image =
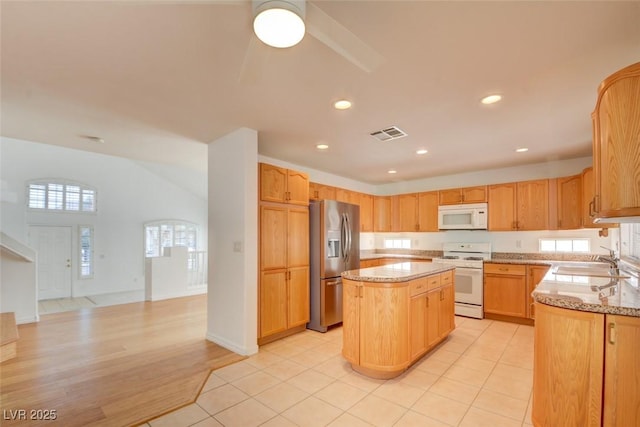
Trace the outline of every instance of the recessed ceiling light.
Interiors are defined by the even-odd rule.
[[[339,110],[345,110],[351,108],[352,104],[350,101],[346,100],[342,99],[344,100],[339,100],[334,103],[334,107]]]
[[[502,96],[497,94],[493,94],[485,97],[481,99],[481,103],[487,105],[495,103],[501,100],[502,98]]]
[[[387,171],[389,172],[387,173],[392,174],[396,174],[397,172],[396,170],[392,169]]]
[[[421,155],[428,153],[428,150],[424,149],[420,149],[416,151],[416,154]]]
[[[329,148],[329,146],[325,144],[320,144],[316,145],[316,148],[320,150],[325,150]]]
[[[524,147],[522,148],[518,148],[514,151],[521,153],[522,152],[527,152],[528,150],[528,148]]]

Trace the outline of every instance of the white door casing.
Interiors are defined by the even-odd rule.
[[[72,227],[60,226],[29,226],[29,243],[37,252],[38,296],[38,300],[67,297],[71,297],[72,247]]]

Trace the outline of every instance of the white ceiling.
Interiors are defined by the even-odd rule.
[[[599,83],[612,72],[640,60],[640,2],[532,2],[317,1],[313,2],[385,58],[383,64],[369,74],[309,35],[293,48],[282,50],[256,46],[269,56],[254,72],[239,74],[252,36],[250,1],[116,2],[1,2],[1,64],[2,136],[59,145],[154,162],[206,169],[206,144],[241,126],[259,130],[259,154],[374,184],[591,155],[591,116]],[[386,143],[376,141],[369,133],[395,124],[410,136]],[[505,96],[503,102],[486,108],[478,99],[495,91]],[[345,97],[353,101],[352,110],[334,111],[332,102]],[[104,138],[104,145],[86,140],[87,134]],[[314,145],[321,142],[330,145],[328,152],[319,152]],[[414,150],[425,147],[430,153],[418,157]],[[528,147],[530,152],[517,155],[515,148]],[[395,176],[386,173],[391,167],[399,170]]]

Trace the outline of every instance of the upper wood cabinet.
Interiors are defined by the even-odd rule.
[[[309,182],[308,175],[304,173],[263,163],[260,163],[260,199],[263,201],[294,204],[301,205],[308,205],[309,187]]]
[[[525,230],[549,230],[549,188],[548,179],[492,185],[488,186],[488,204],[489,208],[488,229],[492,231]]]
[[[577,229],[582,227],[582,174],[573,176],[560,178],[553,180],[556,187],[556,211],[557,219],[556,221],[557,229]]]
[[[363,232],[370,232],[374,231],[374,196],[368,194],[360,193],[359,195],[360,217],[360,230]]]
[[[336,188],[331,186],[310,182],[309,185],[309,200],[336,200]]]
[[[342,188],[336,188],[336,196],[335,200],[342,202],[359,205],[360,199],[359,197],[360,193],[349,190]]]
[[[419,227],[418,224],[418,201],[417,194],[400,194],[402,195],[395,196],[396,200],[392,207],[392,211],[393,221],[395,225],[394,231],[417,231]]]
[[[487,202],[487,186],[477,186],[475,187],[459,188],[455,189],[441,190],[439,192],[439,204],[442,205],[458,204],[477,203]]]
[[[516,202],[517,200],[517,215],[516,226],[518,230],[549,230],[548,187],[548,179],[540,180],[526,181],[517,183]],[[488,211],[491,212],[491,206]]]
[[[601,83],[595,108],[592,115],[593,125],[593,150],[595,193],[592,202],[597,223],[601,218],[604,222],[620,222],[615,218],[640,216],[640,107],[640,62],[629,66],[611,75]]]
[[[517,229],[517,199],[516,197],[517,187],[516,183],[506,183],[488,186],[488,229],[491,231],[509,231]]]
[[[412,193],[393,196],[392,210],[393,222],[392,231],[438,231],[438,208],[439,196],[437,191],[432,192]]]
[[[418,231],[439,231],[438,224],[438,211],[439,195],[437,191],[433,191],[431,192],[424,192],[418,193]]]
[[[392,202],[390,196],[374,196],[374,231],[379,232],[388,232],[392,231],[392,215],[391,208]]]

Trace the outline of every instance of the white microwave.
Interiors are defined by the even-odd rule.
[[[486,230],[488,222],[488,203],[479,203],[477,204],[447,205],[439,206],[438,213],[438,221],[439,229],[444,230]]]

